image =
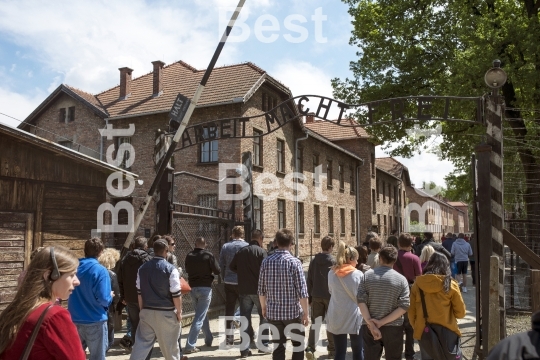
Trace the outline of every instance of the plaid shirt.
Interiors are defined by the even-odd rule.
[[[307,287],[301,262],[291,255],[289,251],[276,249],[274,253],[266,258],[262,263],[259,276],[258,295],[266,296],[267,310],[267,318],[270,320],[288,320],[298,318],[302,312],[299,299],[308,298]]]

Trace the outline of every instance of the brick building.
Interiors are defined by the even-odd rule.
[[[446,233],[457,233],[464,232],[464,220],[466,213],[462,210],[450,205],[441,195],[431,195],[424,189],[415,188],[414,185],[406,186],[406,194],[409,202],[406,210],[406,214],[409,218],[408,226],[406,231],[417,232],[429,231],[433,233],[436,240],[440,240]]]
[[[460,212],[456,211],[455,215],[457,216],[457,220],[458,226],[457,231],[455,227],[454,232],[462,232],[467,233],[471,232],[471,229],[469,223],[469,219],[468,204],[465,203],[461,201],[458,201],[454,202],[447,202],[456,209],[461,211],[463,213],[462,216],[462,220],[461,222],[460,216]]]
[[[359,225],[358,203],[366,203],[360,196],[358,189],[374,180],[361,174],[370,172],[370,166],[361,166],[364,158],[374,158],[374,147],[367,140],[367,133],[350,128],[356,136],[330,140],[324,132],[304,125],[304,119],[298,117],[271,133],[263,116],[242,123],[245,135],[253,138],[236,138],[209,140],[208,133],[216,130],[212,124],[201,125],[203,141],[193,146],[185,147],[176,152],[170,164],[175,169],[175,201],[224,209],[230,208],[232,202],[218,199],[219,163],[240,163],[244,151],[253,152],[253,173],[254,183],[266,184],[254,199],[254,221],[266,234],[266,241],[270,241],[276,230],[281,227],[293,229],[298,233],[300,253],[304,255],[311,251],[309,244],[314,243],[313,252],[317,252],[320,238],[329,233],[352,244],[357,244]],[[95,95],[62,84],[24,120],[20,128],[97,158],[115,157],[121,145],[134,147],[135,159],[117,158],[117,164],[139,175],[141,180],[128,198],[109,198],[112,203],[127,199],[137,208],[147,192],[155,176],[155,142],[168,126],[170,110],[178,92],[191,99],[204,71],[195,69],[182,61],[166,66],[162,61],[154,61],[152,72],[132,80],[132,69],[120,68],[120,85]],[[251,63],[215,68],[192,116],[190,125],[221,119],[231,119],[235,133],[238,119],[262,114],[293,96],[288,88]],[[158,218],[155,198],[142,221],[139,234],[155,233]],[[128,136],[102,137],[98,130],[111,126],[117,129],[128,129],[132,123],[135,131]],[[299,172],[306,177],[296,184],[288,174]],[[298,108],[291,102],[286,105],[291,114],[298,115]],[[294,187],[304,191],[304,198],[296,201]],[[115,234],[113,243],[122,243],[126,234]],[[278,180],[276,189],[269,189],[266,182]],[[242,212],[241,202],[237,202],[236,213],[237,219]],[[321,168],[319,176],[314,176],[316,166]]]

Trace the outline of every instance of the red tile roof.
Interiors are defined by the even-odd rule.
[[[384,157],[382,158],[376,158],[375,161],[376,166],[384,171],[385,171],[394,176],[400,178],[403,170],[407,168],[402,164],[393,158],[391,157]]]
[[[153,72],[131,80],[131,95],[126,100],[119,100],[120,87],[118,86],[96,95],[97,100],[106,108],[110,118],[121,117],[160,112],[168,112],[179,93],[191,99],[197,88],[205,70],[197,70],[184,62],[180,61],[163,67],[163,93],[158,97],[153,97]],[[267,80],[278,86],[285,92],[290,94],[289,89],[268,75],[261,69],[250,62],[236,65],[218,67],[213,70],[202,96],[198,102],[198,106],[205,106],[230,103],[236,98],[241,98],[244,102],[250,94],[253,87],[262,84],[262,81]]]
[[[448,204],[454,207],[465,207],[469,206],[465,203],[461,201],[452,201],[448,202]]]
[[[341,140],[361,138],[368,138],[370,137],[364,128],[358,126],[356,127],[351,127],[341,126],[329,121],[317,120],[312,123],[303,123],[307,128],[315,132],[332,141]],[[341,121],[346,125],[355,125],[354,120],[350,119],[345,119]]]

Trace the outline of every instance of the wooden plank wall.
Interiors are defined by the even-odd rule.
[[[28,266],[29,262],[29,250],[32,246],[33,228],[34,214],[9,212],[0,212],[0,311],[2,311],[13,299],[17,290],[17,280],[22,270]]]
[[[106,200],[105,195],[105,190],[102,188],[93,188],[87,187],[83,188],[57,184],[54,185],[46,184],[45,189],[43,202],[42,241],[43,246],[58,245],[64,246],[73,250],[77,253],[79,257],[83,257],[84,242],[90,238],[91,230],[96,228],[97,210],[100,205]]]

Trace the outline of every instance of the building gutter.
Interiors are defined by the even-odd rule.
[[[357,246],[361,245],[361,240],[360,235],[361,237],[360,226],[361,213],[360,202],[360,190],[359,186],[360,184],[359,177],[360,179],[359,171],[361,166],[364,166],[364,162],[365,161],[361,160],[361,165],[357,165],[356,170],[356,180],[355,178],[356,186],[356,230]]]
[[[299,255],[299,214],[298,197],[298,193],[297,189],[298,179],[296,178],[294,182],[295,200],[295,235],[296,239],[295,246],[295,256],[298,257]],[[298,145],[299,141],[303,141],[310,137],[307,130],[304,137],[298,138],[295,141],[295,172],[299,174],[298,153]]]

